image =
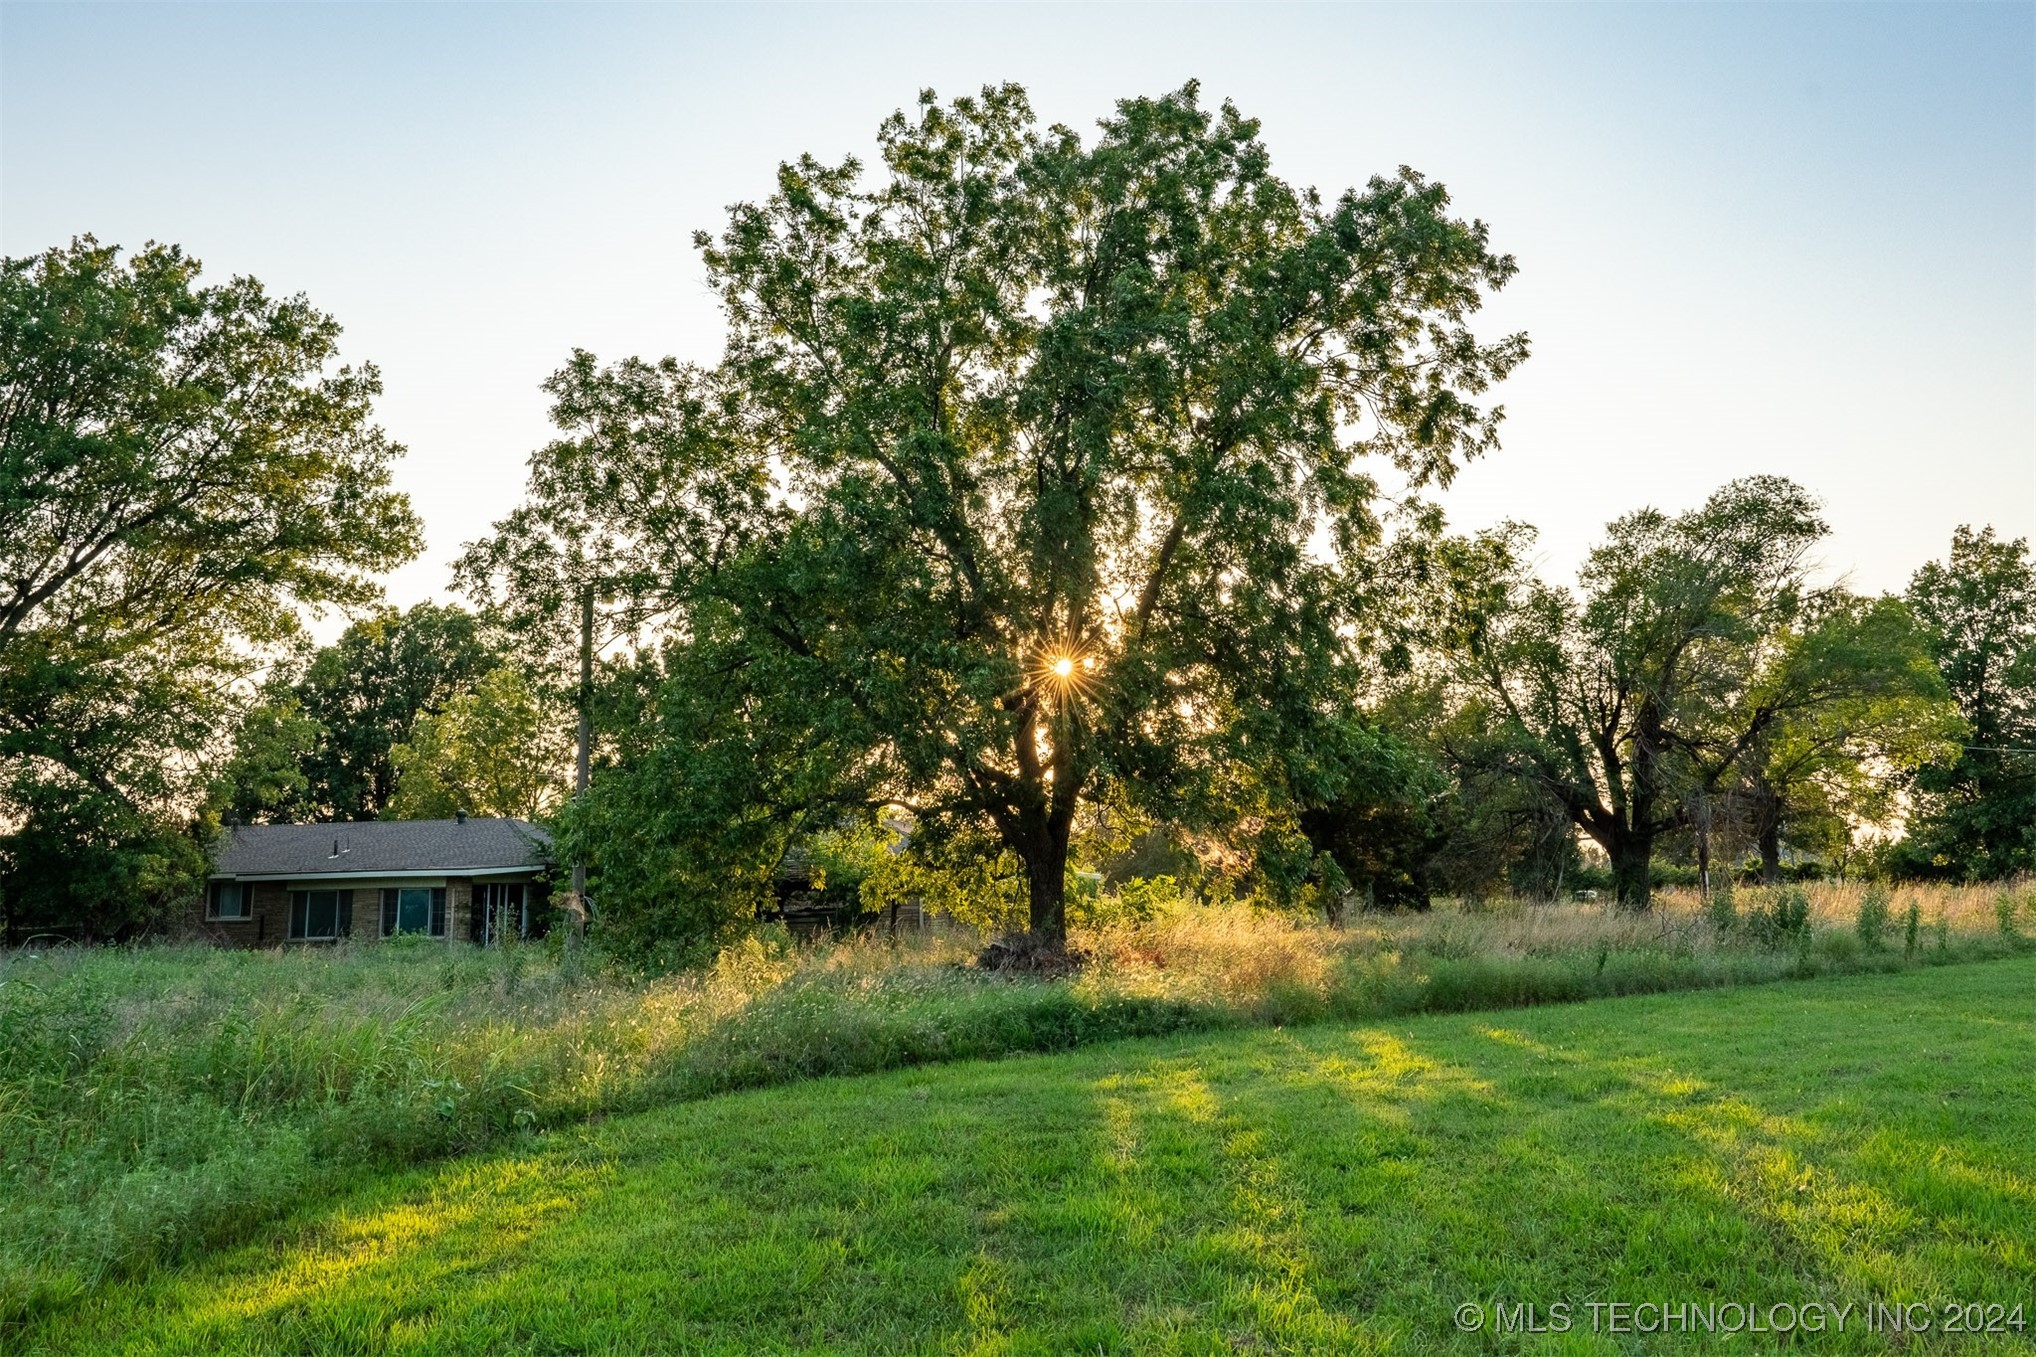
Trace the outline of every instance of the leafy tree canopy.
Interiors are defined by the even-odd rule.
[[[189,809],[234,685],[257,666],[262,651],[296,634],[300,607],[365,603],[377,594],[372,575],[413,555],[418,528],[404,497],[389,488],[389,466],[399,451],[370,420],[379,381],[373,367],[334,367],[339,326],[300,297],[277,299],[249,277],[203,287],[198,263],[174,247],[150,245],[127,258],[87,236],[37,256],[0,261],[0,823],[24,824],[23,834],[58,833],[59,822],[40,818],[72,793],[88,793],[128,825],[166,825]]]
[[[1646,907],[1654,841],[1665,832],[1691,826],[1694,811],[1753,777],[1780,776],[1797,786],[1829,771],[1837,756],[1906,755],[1945,732],[1940,687],[1923,664],[1901,605],[1868,604],[1809,587],[1810,550],[1827,531],[1811,496],[1784,478],[1759,476],[1729,483],[1697,510],[1674,516],[1650,508],[1618,519],[1586,561],[1577,591],[1547,586],[1517,571],[1518,547],[1493,553],[1481,587],[1466,591],[1457,630],[1467,644],[1470,695],[1492,722],[1482,751],[1538,785],[1610,857],[1618,899],[1630,907]]]
[[[471,691],[452,697],[439,712],[418,715],[408,740],[391,749],[397,787],[387,812],[394,818],[448,818],[460,812],[534,820],[549,816],[559,804],[571,755],[555,713],[547,709],[520,670],[505,664],[481,678]]]
[[[320,737],[299,762],[307,786],[291,818],[361,820],[378,818],[389,810],[399,782],[394,749],[412,738],[418,720],[438,713],[500,665],[500,656],[474,615],[458,607],[425,602],[404,611],[382,609],[349,626],[336,642],[315,652],[292,692],[293,701],[320,727]]]
[[[2024,539],[2000,541],[1991,529],[1960,527],[1955,534],[1947,560],[1925,564],[1913,577],[1906,598],[1926,630],[1930,651],[1969,730],[1965,748],[1920,770],[1917,780],[1918,807],[1895,861],[1900,869],[1927,876],[1986,879],[2036,871],[2036,569]]]
[[[781,167],[774,195],[736,208],[720,237],[697,236],[730,325],[726,356],[713,368],[576,358],[551,385],[564,438],[533,457],[530,500],[462,563],[467,587],[516,616],[557,619],[597,579],[615,617],[663,615],[670,641],[654,726],[630,736],[657,776],[605,775],[578,823],[607,908],[668,897],[683,880],[725,882],[825,806],[895,802],[911,807],[930,842],[949,832],[987,833],[1025,866],[1032,930],[1060,937],[1069,833],[1080,804],[1114,783],[1147,804],[1195,814],[1234,762],[1276,761],[1333,706],[1388,514],[1368,461],[1423,487],[1496,445],[1500,413],[1475,399],[1526,355],[1524,336],[1480,342],[1468,321],[1515,265],[1489,249],[1484,225],[1449,216],[1446,191],[1408,169],[1328,201],[1275,177],[1256,123],[1187,87],[1165,97],[1124,100],[1091,143],[1064,127],[1040,128],[1015,85],[893,116],[880,129],[878,170],[805,158]],[[603,827],[628,826],[627,852],[603,849]]]
[[[1955,754],[1966,727],[1929,655],[1926,635],[1900,598],[1867,599],[1834,589],[1812,599],[1797,624],[1778,630],[1761,649],[1742,701],[1756,712],[1769,705],[1778,713],[1759,733],[1725,807],[1728,812],[1743,808],[1761,857],[1764,880],[1779,881],[1780,847],[1784,837],[1843,858],[1856,826],[1889,823],[1899,810],[1899,796],[1919,767]]]

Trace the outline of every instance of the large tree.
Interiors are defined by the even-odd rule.
[[[418,720],[440,712],[500,664],[500,656],[473,615],[458,607],[425,602],[404,611],[381,609],[349,626],[335,642],[315,652],[291,694],[298,708],[321,727],[319,737],[300,759],[306,787],[291,811],[295,817],[329,820],[372,820],[388,812],[397,789],[398,771],[393,749],[411,739]]]
[[[666,796],[725,797],[714,822],[794,827],[817,798],[909,804],[927,835],[946,825],[986,829],[1025,865],[1032,931],[1060,938],[1069,840],[1078,805],[1114,781],[1148,803],[1192,805],[1224,759],[1273,758],[1317,720],[1361,590],[1354,580],[1385,529],[1369,459],[1422,486],[1495,445],[1500,413],[1473,400],[1525,356],[1524,336],[1480,343],[1467,322],[1515,266],[1489,249],[1484,225],[1450,217],[1445,190],[1407,169],[1327,202],[1274,176],[1256,124],[1228,106],[1209,111],[1194,88],[1121,103],[1094,142],[1037,123],[1013,85],[892,117],[880,129],[881,165],[788,163],[768,200],[735,208],[724,234],[697,237],[730,326],[725,359],[712,369],[577,359],[553,387],[570,437],[533,458],[531,503],[467,560],[477,593],[521,595],[556,618],[593,573],[654,597],[679,648]]]
[[[1918,772],[1916,813],[1897,858],[1905,870],[1938,877],[1988,879],[2036,870],[2036,569],[2024,539],[2000,540],[1991,529],[1958,528],[1946,560],[1927,563],[1913,576],[1906,598],[1927,631],[1932,654],[1969,728],[1966,747]]]
[[[1762,776],[1806,783],[1830,758],[1872,753],[1873,731],[1847,731],[1845,720],[1875,714],[1891,750],[1896,731],[1929,730],[1935,683],[1921,668],[1900,607],[1860,606],[1810,586],[1810,549],[1827,532],[1811,496],[1786,479],[1760,475],[1727,484],[1698,509],[1674,516],[1649,508],[1618,519],[1586,561],[1576,593],[1516,575],[1506,589],[1478,594],[1466,652],[1473,693],[1494,724],[1487,749],[1541,788],[1608,855],[1620,903],[1645,909],[1655,842],[1666,833],[1695,826],[1703,806]]]
[[[191,808],[218,728],[228,723],[233,691],[269,647],[295,634],[301,606],[366,603],[377,593],[374,574],[414,554],[417,528],[404,497],[389,488],[389,466],[399,451],[370,420],[379,381],[373,368],[334,367],[339,326],[300,297],[274,298],[249,277],[201,287],[199,263],[172,247],[150,245],[127,258],[88,237],[37,256],[0,261],[0,819],[44,844],[63,827],[46,818],[72,791],[120,808],[124,825],[164,825]]]
[[[463,813],[537,820],[556,810],[571,756],[560,725],[519,669],[505,664],[480,679],[471,690],[453,697],[439,712],[418,715],[408,739],[390,751],[397,775],[395,794],[387,811],[392,818],[446,818]]]
[[[1843,853],[1859,826],[1884,824],[1895,816],[1900,794],[1920,767],[1954,755],[1966,728],[1929,654],[1926,635],[1902,600],[1890,597],[1870,599],[1834,589],[1810,599],[1802,618],[1769,638],[1744,689],[1736,695],[1748,712],[1715,723],[1716,730],[1734,731],[1770,704],[1779,710],[1760,730],[1723,807],[1743,818],[1760,857],[1763,881],[1779,881],[1783,842]],[[1697,807],[1700,851],[1708,850],[1706,802]]]

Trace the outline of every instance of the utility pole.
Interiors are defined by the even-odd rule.
[[[583,800],[589,787],[591,727],[590,709],[592,684],[594,585],[590,582],[583,585],[581,599],[580,669],[577,697],[577,734],[575,800]],[[575,935],[583,934],[587,925],[589,912],[586,897],[586,872],[584,862],[576,858],[572,866],[572,927]]]

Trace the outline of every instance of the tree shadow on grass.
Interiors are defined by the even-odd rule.
[[[716,1099],[550,1137],[540,1150],[493,1155],[391,1181],[204,1264],[158,1273],[30,1332],[31,1349],[153,1352],[1397,1352],[1526,1350],[1522,1336],[1457,1332],[1450,1316],[1461,1301],[1660,1300],[2030,1299],[2036,1221],[2027,1027],[1990,1028],[1981,1002],[1889,1002],[1887,988],[1847,994],[1769,991],[1114,1046],[1069,1057],[949,1067]],[[1597,1338],[1594,1346],[1752,1352],[1749,1340]],[[1988,1103],[1983,1135],[1942,1111],[1950,1092]],[[1797,1338],[1814,1350],[1882,1350],[1886,1337]],[[2020,1087],[2019,1109],[1994,1106]]]

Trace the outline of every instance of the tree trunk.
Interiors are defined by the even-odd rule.
[[[1761,879],[1764,884],[1772,886],[1780,881],[1780,847],[1781,811],[1779,799],[1772,787],[1756,779],[1752,792],[1756,834],[1761,861]]]
[[[1781,879],[1780,856],[1779,824],[1772,820],[1765,820],[1762,825],[1759,834],[1759,848],[1761,859],[1761,880],[1766,885],[1777,885]]]
[[[1652,833],[1621,832],[1608,847],[1616,901],[1622,909],[1637,912],[1649,910],[1651,903],[1651,885],[1650,878]]]
[[[1028,931],[1036,938],[1057,948],[1065,945],[1066,933],[1065,904],[1066,873],[1069,850],[1070,825],[1056,823],[1060,817],[1050,817],[1019,854],[1028,872]]]

